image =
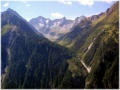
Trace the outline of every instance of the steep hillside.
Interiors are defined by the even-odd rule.
[[[18,14],[13,13],[14,11],[10,9],[8,9],[8,10],[2,13],[2,29],[1,34],[2,32],[2,82],[2,88],[6,89],[23,88],[37,88],[84,88],[85,86],[85,78],[87,74],[86,70],[85,69],[81,64],[77,64],[77,61],[73,63],[71,62],[78,59],[74,58],[76,57],[75,53],[74,53],[66,48],[59,45],[51,42],[42,35],[43,34],[39,35],[34,32],[33,27],[31,28],[27,22],[20,18]],[[74,64],[75,68],[71,68]]]
[[[63,37],[56,40],[56,42],[69,48],[71,48],[78,53],[78,57],[79,56],[81,61],[83,61],[86,67],[90,69],[90,72],[86,80],[86,84],[85,88],[118,88],[119,84],[119,74],[118,76],[119,70],[119,38],[118,40],[119,32],[119,2],[116,2],[112,7],[106,10],[106,12],[103,12],[97,15],[92,15],[94,16],[89,17],[85,20],[81,21],[70,33],[68,33]]]
[[[99,33],[93,42],[93,44],[88,52],[84,55],[83,59],[87,65],[88,65],[92,66],[91,71],[91,72],[88,76],[86,80],[86,88],[118,88],[119,86],[119,38],[119,9],[119,4],[118,2],[114,4],[109,10],[105,12],[106,14],[106,16],[104,20],[100,22],[103,27],[103,31],[100,32],[102,33]]]

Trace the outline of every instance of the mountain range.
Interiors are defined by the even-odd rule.
[[[68,20],[64,17],[60,19],[50,20],[49,18],[45,18],[41,16],[39,16],[39,17],[31,19],[29,22],[32,26],[36,28],[38,32],[42,33],[45,37],[52,41],[54,41],[59,38],[63,36],[67,33],[69,33],[72,29],[74,27],[83,20],[87,18],[84,16],[77,17],[75,20]]]
[[[5,11],[1,13],[1,88],[4,89],[63,89],[104,89],[119,89],[119,2],[116,2],[108,9],[106,11],[99,14],[88,17],[82,16],[78,17],[74,20],[68,20],[64,17],[60,19],[50,20],[49,18],[45,18],[41,16],[32,19],[28,22],[23,18],[15,11],[9,8]]]

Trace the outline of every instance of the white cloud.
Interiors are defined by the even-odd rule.
[[[91,6],[95,3],[94,2],[93,0],[79,0],[79,3],[83,5],[87,5]]]
[[[114,1],[119,1],[117,0],[78,0],[79,3],[83,5],[87,5],[92,6],[94,3],[94,1],[104,2],[108,3],[112,3]]]
[[[58,0],[58,2],[68,5],[72,5],[72,1],[68,1],[62,0]]]
[[[8,2],[4,4],[3,3],[3,7],[8,7],[9,6],[9,2]]]
[[[21,2],[25,4],[25,6],[29,7],[30,5],[31,4],[24,0],[21,0]]]
[[[105,2],[110,4],[111,3],[114,1],[120,1],[118,0],[74,0],[77,1],[81,4],[83,5],[87,5],[92,6],[94,3],[94,1]],[[58,2],[68,5],[72,5],[72,2],[74,1],[70,0],[58,0]]]
[[[81,5],[85,5],[92,6],[94,3],[96,1],[102,2],[111,3],[114,1],[118,1],[119,0],[74,0],[80,3]],[[70,0],[58,0],[58,2],[68,5],[72,5],[72,2],[74,1]]]
[[[51,13],[51,16],[55,18],[61,18],[65,16],[57,12],[55,13]]]

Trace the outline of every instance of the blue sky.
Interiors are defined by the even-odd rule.
[[[33,18],[35,18],[39,16],[43,16],[43,17],[52,19],[61,18],[65,16],[68,19],[75,19],[75,18],[80,16],[82,15],[89,16],[93,15],[98,14],[101,12],[107,11],[105,10],[114,4],[112,3],[115,3],[115,1],[109,0],[98,1],[88,0],[71,1],[57,0],[59,1],[26,1],[21,0],[19,1],[1,1],[1,10],[2,12],[9,8],[10,8],[18,12],[21,16],[27,20],[29,20]]]

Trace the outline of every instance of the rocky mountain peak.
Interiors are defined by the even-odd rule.
[[[11,13],[15,15],[20,17],[20,16],[17,12],[10,8],[9,7],[6,11]]]

